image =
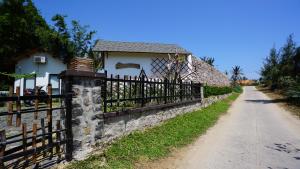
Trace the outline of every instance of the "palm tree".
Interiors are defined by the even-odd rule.
[[[232,75],[231,79],[232,79],[234,85],[236,85],[237,81],[241,79],[242,75],[243,75],[242,70],[240,66],[234,66],[232,69]]]
[[[208,64],[212,66],[214,66],[214,61],[216,60],[212,57],[205,57],[207,56],[201,58],[201,60],[202,60]]]

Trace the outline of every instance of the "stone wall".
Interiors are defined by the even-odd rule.
[[[64,91],[73,91],[72,106],[72,121],[73,145],[74,151],[72,156],[76,159],[81,159],[86,157],[93,149],[96,144],[103,145],[113,140],[129,133],[135,130],[139,130],[156,125],[166,120],[185,113],[200,109],[228,96],[228,95],[215,96],[203,99],[201,103],[193,103],[161,109],[145,111],[144,112],[119,115],[104,118],[104,114],[101,110],[101,83],[94,75],[92,76],[79,77],[72,76],[67,83],[64,83]]]
[[[149,111],[141,113],[131,114],[105,119],[104,124],[104,129],[102,137],[100,142],[105,143],[110,141],[121,136],[131,133],[132,131],[144,129],[145,128],[154,126],[164,121],[175,117],[179,115],[194,111],[206,107],[219,100],[226,98],[229,94],[225,94],[227,95],[215,96],[203,99],[201,103],[196,103],[188,105],[169,108]]]
[[[230,84],[230,82],[227,76],[208,64],[198,58],[194,57],[193,58],[193,66],[196,70],[196,72],[195,73],[191,75],[191,80],[205,84],[213,86],[229,86]]]
[[[74,94],[72,101],[72,124],[73,142],[73,146],[74,150],[73,154],[75,158],[82,158],[87,154],[92,151],[92,147],[96,142],[97,140],[101,139],[103,127],[103,114],[101,110],[101,88],[97,81],[92,78],[94,77],[73,77],[72,81],[73,85],[72,86],[72,90]]]
[[[139,130],[148,127],[154,126],[166,120],[182,114],[206,107],[220,99],[227,97],[227,95],[217,96],[203,99],[202,103],[195,103],[188,105],[149,111],[139,113],[127,114],[120,116],[110,117],[104,119],[103,113],[101,111],[100,106],[100,94],[101,90],[99,86],[97,86],[93,80],[85,78],[80,78],[76,80],[72,86],[75,96],[72,101],[73,107],[72,113],[73,117],[72,124],[73,137],[74,155],[74,159],[83,159],[88,153],[92,151],[93,147],[96,143],[104,144],[129,133],[135,130]]]

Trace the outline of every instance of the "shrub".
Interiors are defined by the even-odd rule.
[[[204,97],[206,98],[210,96],[214,96],[227,94],[232,92],[233,91],[231,87],[225,87],[209,86],[204,86]]]
[[[300,105],[300,84],[293,86],[288,89],[286,93],[286,97],[287,96],[289,101],[293,103],[298,104]]]
[[[241,86],[237,85],[233,87],[232,86],[232,91],[238,93],[242,93],[243,89]]]

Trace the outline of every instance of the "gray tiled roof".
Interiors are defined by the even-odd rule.
[[[106,51],[125,52],[134,52],[153,53],[173,53],[188,54],[192,53],[185,49],[175,44],[170,44],[154,43],[134,42],[128,42],[110,41],[98,40],[96,44],[93,49],[93,51]]]

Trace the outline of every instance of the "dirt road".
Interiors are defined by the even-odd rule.
[[[234,103],[227,114],[222,117],[217,124],[208,131],[206,135],[201,136],[196,142],[186,148],[174,153],[169,157],[160,161],[150,164],[148,168],[157,168],[206,169],[300,169],[300,120],[289,113],[280,108],[265,95],[257,90],[253,87],[245,87],[244,92]]]

